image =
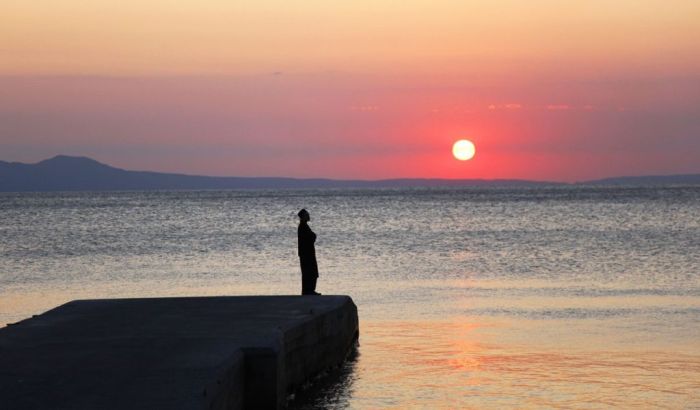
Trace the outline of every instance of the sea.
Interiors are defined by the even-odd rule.
[[[297,213],[302,207],[310,211],[320,273],[317,292],[350,295],[358,307],[360,322],[359,347],[341,369],[294,397],[289,406],[299,409],[463,408],[468,409],[540,408],[565,409],[641,408],[700,409],[700,187],[623,187],[557,186],[550,187],[369,189],[26,193],[0,193],[0,324],[13,323],[74,299],[200,295],[283,295],[300,293],[301,281],[296,242]]]

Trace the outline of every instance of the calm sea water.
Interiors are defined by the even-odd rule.
[[[0,194],[0,324],[16,321],[76,298],[195,295],[298,294],[300,277],[296,252],[296,212],[303,206],[311,211],[320,269],[318,292],[351,295],[360,309],[361,337],[357,357],[346,365],[337,381],[305,395],[296,408],[700,408],[700,188],[613,188],[567,187],[563,188],[143,192]]]

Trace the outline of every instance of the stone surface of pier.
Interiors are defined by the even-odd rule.
[[[7,409],[192,409],[278,408],[284,405],[287,395],[312,376],[343,361],[357,339],[359,330],[356,306],[349,296],[246,296],[240,297],[199,297],[87,300],[72,301],[40,315],[0,329],[0,408]]]

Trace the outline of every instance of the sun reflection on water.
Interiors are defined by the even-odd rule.
[[[350,406],[359,408],[384,402],[386,408],[502,408],[507,407],[530,408],[544,407],[555,408],[661,406],[680,408],[695,404],[700,396],[700,381],[693,376],[700,374],[700,356],[665,351],[607,350],[610,346],[591,345],[581,350],[583,342],[573,349],[546,350],[524,340],[520,345],[495,344],[497,334],[515,331],[505,323],[499,323],[475,317],[440,321],[363,323],[362,349],[354,375],[355,395],[350,400]],[[373,367],[367,367],[364,363],[373,363]]]

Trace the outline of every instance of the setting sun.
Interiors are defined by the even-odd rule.
[[[452,149],[452,152],[455,158],[461,161],[471,160],[475,154],[475,146],[472,142],[468,140],[463,139],[455,142]]]

